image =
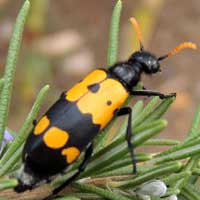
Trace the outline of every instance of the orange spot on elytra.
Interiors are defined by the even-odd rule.
[[[60,129],[56,127],[53,127],[49,129],[45,134],[43,138],[46,145],[51,148],[56,149],[63,147],[67,142],[69,138],[69,134],[67,132]]]
[[[50,123],[49,118],[48,120],[47,116],[43,116],[45,117],[42,117],[36,126],[34,130],[34,134],[37,135],[41,134],[49,125]]]
[[[79,83],[78,83],[73,87],[66,93],[66,99],[70,101],[75,101],[77,100],[87,92],[88,92],[88,88],[87,87],[92,84],[97,83],[98,83],[104,80],[107,76],[106,72],[102,70],[96,70],[92,72],[87,76],[86,76],[84,80]]]
[[[84,97],[79,100],[77,104],[80,111],[85,114],[89,112],[92,116],[92,119],[94,124],[99,124],[101,127],[101,129],[105,127],[110,121],[113,118],[115,110],[120,108],[123,105],[129,94],[120,82],[116,80],[109,78],[104,81],[100,83],[100,87],[98,91],[95,93],[90,93],[92,92],[87,93]]]
[[[113,118],[115,110],[120,108],[123,105],[129,94],[122,84],[118,81],[114,79],[107,77],[106,71],[98,69],[89,74],[84,80],[77,84],[71,89],[66,93],[66,100],[73,101],[77,101],[77,105],[81,113],[86,114],[91,114],[92,118],[92,122],[101,126],[101,129],[105,127],[110,121]],[[96,84],[98,84],[98,89],[93,92],[89,86]]]
[[[69,164],[76,160],[80,154],[80,152],[78,148],[74,147],[70,147],[62,150],[62,155],[65,155],[66,157],[67,163]]]

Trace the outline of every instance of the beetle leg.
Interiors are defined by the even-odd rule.
[[[37,125],[37,120],[35,118],[32,123],[34,127],[35,126]]]
[[[66,96],[66,92],[68,91],[63,91],[60,96],[61,100],[63,97],[65,100]]]
[[[47,197],[42,200],[49,200],[53,198],[63,189],[68,185],[82,172],[83,172],[87,165],[92,155],[93,149],[93,144],[91,143],[87,148],[85,152],[85,155],[83,160],[79,167],[77,172],[71,177],[67,180],[61,185],[57,188],[52,191],[52,194],[51,194]]]
[[[117,116],[128,115],[128,121],[126,133],[126,139],[128,146],[128,148],[130,152],[132,162],[133,166],[133,173],[136,173],[136,160],[134,152],[134,147],[132,143],[131,142],[132,134],[133,136],[132,129],[132,109],[129,107],[123,107],[125,108],[121,108],[117,113]]]
[[[137,91],[131,91],[130,95],[139,96],[149,96],[147,97],[154,96],[159,96],[161,100],[162,99],[163,99],[171,97],[176,97],[176,93],[171,93],[166,95],[157,91],[146,90],[142,91],[144,90],[139,91],[139,90]]]

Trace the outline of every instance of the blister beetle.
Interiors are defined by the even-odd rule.
[[[171,55],[173,55],[185,48],[191,48],[195,49],[196,45],[190,42],[186,42],[179,45],[167,54],[158,58],[150,52],[144,50],[140,29],[135,19],[131,17],[131,22],[135,29],[140,43],[140,50],[132,54],[129,59],[123,62],[119,62],[115,64],[107,69],[97,69],[93,71],[82,80],[69,90],[63,93],[59,99],[49,109],[35,125],[25,143],[22,156],[23,161],[23,165],[18,175],[19,184],[15,189],[16,192],[22,192],[28,189],[32,189],[43,182],[51,181],[52,177],[62,172],[71,164],[78,159],[81,152],[85,150],[85,155],[83,160],[79,167],[79,171],[60,186],[53,191],[51,195],[45,199],[49,199],[53,197],[78,176],[85,168],[91,157],[93,151],[93,147],[92,143],[95,136],[108,125],[108,124],[114,117],[119,116],[128,115],[128,121],[127,125],[126,138],[133,165],[133,172],[136,173],[136,163],[133,146],[131,142],[132,132],[132,111],[130,107],[122,107],[126,100],[130,95],[139,96],[158,96],[162,99],[175,96],[175,93],[166,95],[156,91],[144,90],[138,91],[134,91],[132,87],[136,86],[141,79],[142,74],[152,75],[160,72],[160,61]]]

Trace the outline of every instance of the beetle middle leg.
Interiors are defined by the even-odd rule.
[[[126,133],[126,139],[128,146],[131,157],[132,162],[133,166],[133,173],[136,173],[137,169],[136,171],[136,160],[134,152],[134,147],[132,143],[131,142],[132,137],[133,133],[132,132],[132,109],[129,107],[123,107],[125,108],[121,108],[117,113],[117,117],[118,116],[128,115],[128,121]]]
[[[61,185],[58,188],[54,189],[52,193],[47,197],[42,200],[51,200],[53,198],[68,185],[74,180],[76,179],[81,172],[83,172],[89,162],[90,159],[92,155],[93,149],[93,144],[91,143],[87,148],[85,152],[85,155],[83,160],[79,167],[77,172],[71,177],[67,180]]]

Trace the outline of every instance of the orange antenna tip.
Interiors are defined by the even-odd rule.
[[[138,37],[140,43],[140,47],[142,51],[143,50],[142,39],[142,35],[140,27],[137,21],[134,17],[131,17],[130,20],[131,23],[136,32],[137,37]]]
[[[195,43],[189,42],[184,42],[180,44],[173,49],[167,54],[158,58],[159,62],[160,61],[168,57],[169,56],[174,55],[178,53],[184,49],[188,48],[196,50],[197,49],[197,45]]]
[[[183,50],[184,49],[189,48],[193,49],[197,49],[197,48],[196,44],[195,44],[191,42],[185,42],[180,44],[168,53],[168,56],[177,54],[179,52]]]

